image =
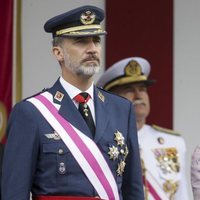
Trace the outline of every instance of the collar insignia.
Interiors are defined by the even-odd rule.
[[[99,99],[103,102],[105,101],[105,98],[103,94],[99,91],[98,94]]]
[[[57,91],[54,97],[54,99],[59,100],[57,101],[61,102],[64,96],[64,94],[58,91]]]

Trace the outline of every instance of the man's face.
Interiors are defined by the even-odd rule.
[[[145,120],[148,115],[149,115],[150,109],[150,104],[149,97],[147,91],[147,87],[142,83],[131,83],[129,84],[123,85],[113,88],[112,92],[113,92],[121,96],[126,98],[132,102],[133,102],[134,106],[135,106],[135,110],[137,121],[140,120]]]
[[[82,37],[76,38],[78,37],[72,38],[68,38],[64,39],[62,47],[64,62],[64,67],[65,67],[75,74],[80,75],[92,76],[99,71],[100,67],[101,47],[101,40],[99,36],[94,36],[92,37]]]

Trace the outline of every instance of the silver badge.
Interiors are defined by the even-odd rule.
[[[65,163],[61,162],[60,164],[59,162],[59,173],[61,174],[65,174],[66,170]]]
[[[45,134],[45,136],[49,139],[60,140],[61,139],[60,135],[56,132],[54,130],[54,133]]]

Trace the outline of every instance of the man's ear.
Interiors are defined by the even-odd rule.
[[[62,62],[64,59],[63,49],[61,47],[57,46],[56,46],[52,48],[53,53],[56,58],[59,62]]]

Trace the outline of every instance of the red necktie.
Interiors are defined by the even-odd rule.
[[[79,108],[78,108],[82,116],[86,122],[94,137],[95,131],[95,127],[93,119],[89,106],[88,107],[87,103],[90,98],[89,94],[85,92],[83,92],[74,97],[74,100],[79,103]]]

